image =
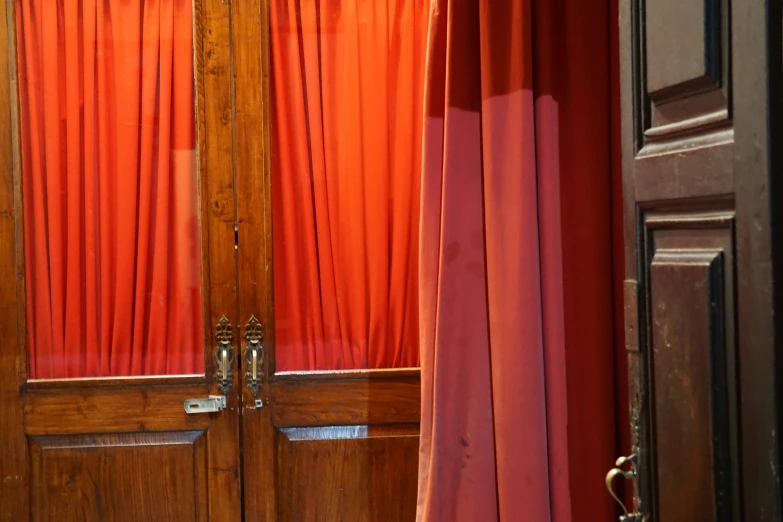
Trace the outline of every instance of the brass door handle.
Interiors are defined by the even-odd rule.
[[[247,324],[245,330],[246,348],[244,353],[244,357],[246,365],[245,383],[255,398],[256,396],[255,407],[258,408],[263,407],[263,403],[258,398],[263,381],[263,371],[264,355],[262,342],[264,335],[263,327],[258,319],[252,314]]]
[[[621,476],[627,480],[631,480],[634,484],[636,490],[637,473],[636,464],[637,457],[635,453],[627,457],[622,457],[618,458],[615,464],[616,467],[610,470],[607,474],[605,479],[606,487],[610,494],[621,507],[624,514],[619,517],[620,522],[634,522],[643,520],[641,514],[637,513],[629,513],[624,503],[614,490],[613,484],[614,480],[617,476]],[[631,463],[630,469],[624,471],[623,466],[627,463]]]
[[[638,461],[640,437],[641,433],[639,427],[639,418],[638,411],[634,408],[632,414],[632,428],[635,440],[632,450],[633,452],[630,456],[618,458],[615,463],[615,467],[608,472],[605,479],[606,487],[610,494],[621,507],[624,514],[619,517],[619,522],[643,522],[644,516],[640,513],[635,511],[640,507],[640,501],[638,485]],[[629,513],[627,507],[614,490],[614,479],[621,475],[625,480],[630,480],[633,484],[635,512]],[[624,469],[627,464],[627,469]]]
[[[235,352],[232,344],[233,340],[233,328],[226,317],[222,316],[216,327],[216,334],[217,348],[215,354],[215,359],[217,367],[216,380],[220,391],[225,395],[230,391],[233,385],[233,374],[232,367],[235,356]]]

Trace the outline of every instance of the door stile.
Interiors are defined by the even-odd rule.
[[[742,400],[741,440],[744,520],[772,521],[781,519],[780,451],[782,379],[781,342],[783,327],[780,317],[783,310],[783,237],[780,231],[783,224],[783,187],[779,180],[783,155],[783,8],[780,3],[753,0],[749,2],[735,2],[731,13],[733,54],[731,66],[733,70],[735,147],[734,158],[736,207],[737,291],[738,308],[737,327],[740,350],[739,360]]]
[[[270,348],[274,343],[274,317],[272,305],[272,264],[270,158],[271,143],[269,101],[269,6],[267,0],[250,0],[232,3],[232,45],[235,70],[236,120],[236,154],[238,226],[238,275],[241,292],[239,306],[242,369],[241,373],[243,470],[244,489],[243,500],[245,519],[272,522],[277,520],[276,431],[272,425],[270,398],[271,394],[270,379],[274,366],[274,353]],[[251,372],[248,345],[248,327],[253,317],[257,320],[256,328],[260,329],[260,346],[254,346],[263,354],[257,371],[261,387],[256,394],[250,387]]]
[[[15,17],[13,0],[7,0],[2,3],[3,15],[0,21],[0,106],[7,107],[0,122],[0,188],[0,250],[0,331],[4,337],[0,348],[0,425],[4,433],[0,440],[0,501],[0,521],[30,520],[30,502],[29,461],[23,425],[23,407],[18,394],[27,379],[27,358],[25,338],[25,317],[23,231],[21,226],[17,226],[17,212],[21,208],[22,192],[18,158],[20,153],[18,118]]]
[[[238,521],[242,519],[241,508],[242,485],[240,435],[240,332],[237,306],[239,290],[236,269],[236,202],[237,198],[233,124],[234,99],[229,78],[233,73],[231,51],[231,4],[220,0],[196,0],[196,42],[201,44],[203,51],[196,54],[197,77],[198,139],[200,149],[201,199],[205,252],[210,256],[203,260],[203,288],[210,293],[210,308],[204,324],[213,347],[217,345],[215,327],[224,315],[232,327],[234,357],[231,365],[233,384],[226,398],[226,409],[219,414],[221,419],[207,434],[222,443],[209,445],[209,470],[215,482],[209,501],[209,520]],[[216,375],[216,360],[208,349],[207,359],[208,377]],[[213,378],[210,392],[217,395],[222,394]]]

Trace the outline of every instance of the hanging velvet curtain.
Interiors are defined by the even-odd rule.
[[[417,252],[424,64],[428,9],[425,0],[354,0],[272,0],[270,10],[273,151],[272,164],[276,365],[277,371],[410,367],[418,366]]]
[[[192,10],[190,0],[16,0],[21,128],[26,279],[31,378],[40,378],[202,373],[203,369],[199,245],[196,196],[194,120]]]
[[[613,463],[615,447],[611,261],[608,3],[589,3],[567,0],[479,0],[473,1],[431,0],[425,91],[420,243],[420,293],[422,398],[418,522],[611,520],[616,516],[610,498],[601,490],[606,469]]]
[[[482,0],[471,2],[432,0],[428,43],[420,243],[420,275],[422,410],[419,473],[418,521],[492,521],[501,520],[548,521],[550,516],[539,251],[530,1]]]

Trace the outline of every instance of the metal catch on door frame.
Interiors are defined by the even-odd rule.
[[[217,347],[215,357],[217,366],[216,379],[219,390],[225,395],[230,391],[233,385],[233,378],[232,365],[236,355],[232,344],[233,338],[233,328],[225,316],[223,315],[216,326],[216,335]]]
[[[246,350],[245,348],[244,357],[247,368],[245,375],[245,381],[247,386],[256,398],[260,392],[261,386],[263,382],[263,365],[264,355],[262,342],[264,335],[263,327],[259,320],[252,314],[245,328]],[[256,400],[256,408],[264,406],[260,400]]]
[[[619,522],[641,522],[644,518],[642,514],[638,512],[640,504],[640,500],[638,484],[638,462],[640,450],[641,432],[639,426],[639,416],[638,411],[635,407],[632,411],[632,426],[634,437],[634,442],[632,448],[632,454],[626,457],[622,457],[618,458],[615,464],[616,467],[609,471],[606,477],[606,487],[611,495],[621,507],[624,514],[619,517]],[[618,476],[622,476],[623,478],[632,482],[634,490],[634,513],[629,513],[624,503],[615,492],[613,488],[613,481]],[[630,465],[627,469],[623,469],[626,464]]]

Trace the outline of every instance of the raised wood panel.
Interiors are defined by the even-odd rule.
[[[656,429],[658,434],[655,448],[658,465],[658,511],[660,520],[726,520],[730,513],[728,485],[728,452],[729,446],[726,407],[726,363],[722,311],[725,306],[722,289],[723,259],[720,252],[694,252],[690,253],[658,251],[654,257],[651,272],[652,340]],[[682,289],[687,289],[691,297],[687,302],[680,297]]]
[[[730,8],[728,0],[685,0],[677,2],[642,2],[638,0],[634,2],[638,18],[636,47],[645,67],[644,72],[636,76],[641,103],[635,106],[643,122],[644,144],[675,140],[684,136],[707,133],[730,126],[730,71],[729,46],[730,32],[728,12]]]
[[[415,480],[418,462],[418,425],[403,426],[361,426],[282,429],[278,436],[278,521],[303,522],[411,522],[415,521],[417,486]]]
[[[707,209],[691,210],[649,211],[644,217],[647,260],[648,315],[646,365],[649,370],[647,390],[651,412],[650,461],[656,465],[652,486],[656,493],[657,503],[650,507],[660,521],[726,521],[738,519],[738,496],[737,381],[734,280],[733,212],[725,208],[727,202],[714,201]]]
[[[106,435],[32,437],[30,443],[32,470],[31,487],[34,521],[71,522],[114,522],[207,521],[208,495],[206,473],[206,448],[203,432],[187,431],[181,432]]]
[[[717,86],[720,79],[718,75],[720,70],[720,46],[719,7],[718,2],[711,0],[684,0],[679,2],[670,3],[650,1],[646,3],[647,53],[648,72],[647,87],[651,97],[668,89],[691,85],[696,88]]]
[[[420,418],[420,378],[417,374],[386,378],[367,378],[338,380],[339,372],[322,379],[309,377],[292,380],[278,380],[273,384],[272,419],[275,426],[280,427],[311,426],[323,426],[357,424],[418,423]]]

